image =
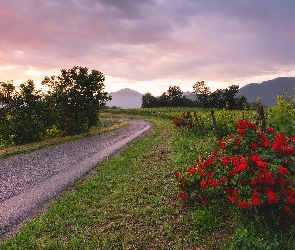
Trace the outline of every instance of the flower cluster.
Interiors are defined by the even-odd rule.
[[[193,119],[190,113],[191,112],[184,112],[181,117],[177,116],[179,117],[174,117],[172,120],[176,127],[181,128],[194,128],[195,126],[194,121],[193,123]]]
[[[246,120],[241,120],[236,123],[237,132],[231,135],[226,139],[217,143],[217,149],[206,158],[201,158],[197,159],[194,165],[184,173],[177,172],[175,176],[177,180],[180,189],[179,198],[183,200],[188,198],[192,198],[198,201],[202,204],[207,204],[213,196],[223,198],[231,204],[237,205],[242,209],[250,209],[254,207],[263,212],[275,210],[284,216],[288,215],[295,218],[295,160],[294,155],[295,137],[288,138],[283,134],[278,134],[271,128],[267,128],[265,132],[261,130],[257,130],[256,124],[250,122]]]

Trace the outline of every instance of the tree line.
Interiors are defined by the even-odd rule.
[[[36,89],[33,80],[29,80],[16,87],[12,81],[4,82],[0,82],[0,145],[15,145],[37,141],[53,133],[57,133],[63,135],[73,135],[88,132],[90,128],[98,123],[99,119],[99,111],[111,97],[104,90],[104,83],[105,79],[104,74],[96,70],[90,70],[86,67],[80,67],[76,66],[68,70],[62,69],[59,76],[46,76],[41,84],[46,87],[47,92]]]
[[[239,110],[247,108],[250,106],[245,96],[243,95],[239,97],[237,94],[239,89],[239,85],[232,85],[227,88],[222,90],[218,89],[212,93],[209,87],[207,87],[204,81],[199,81],[201,82],[196,82],[193,86],[193,92],[195,95],[195,100],[192,100],[184,96],[179,86],[170,86],[168,90],[158,97],[153,96],[150,92],[144,94],[142,98],[142,108],[169,107],[190,107],[213,108],[227,109],[231,110],[235,109]]]

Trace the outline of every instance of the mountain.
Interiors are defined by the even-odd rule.
[[[110,96],[112,97],[112,101],[108,101],[106,104],[106,106],[112,107],[114,106],[124,108],[140,108],[142,104],[142,94],[136,91],[132,90],[128,88],[124,88],[126,89],[122,89],[116,92],[110,92],[109,95]]]
[[[238,96],[244,95],[249,103],[255,102],[258,96],[262,104],[269,107],[274,106],[277,104],[277,95],[281,95],[282,93],[286,92],[287,96],[294,96],[295,94],[295,77],[279,77],[272,80],[265,81],[261,83],[251,83],[239,89]]]
[[[186,91],[188,92],[183,92],[183,96],[186,97],[186,98],[191,100],[194,101],[196,100],[196,94],[192,92]]]

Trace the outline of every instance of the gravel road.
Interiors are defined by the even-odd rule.
[[[128,119],[129,125],[121,128],[104,134],[57,146],[47,149],[40,150],[27,154],[22,154],[6,159],[0,159],[0,238],[13,227],[36,211],[39,207],[62,192],[66,187],[81,177],[99,163],[118,150],[144,133],[152,128],[152,124],[148,122]]]

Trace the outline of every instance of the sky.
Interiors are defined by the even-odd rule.
[[[112,92],[125,88],[129,88],[144,94],[148,92],[156,96],[168,90],[169,86],[179,86],[182,91],[193,91],[192,86],[198,81],[204,81],[211,90],[222,89],[235,84],[241,87],[252,82],[260,82],[282,76],[295,77],[295,0],[130,0],[0,0],[0,82],[12,81],[17,85],[30,79],[34,80],[37,88],[41,87],[41,81],[46,76],[59,75],[61,69],[69,69],[75,66],[80,66],[98,70],[105,75],[105,91]]]

